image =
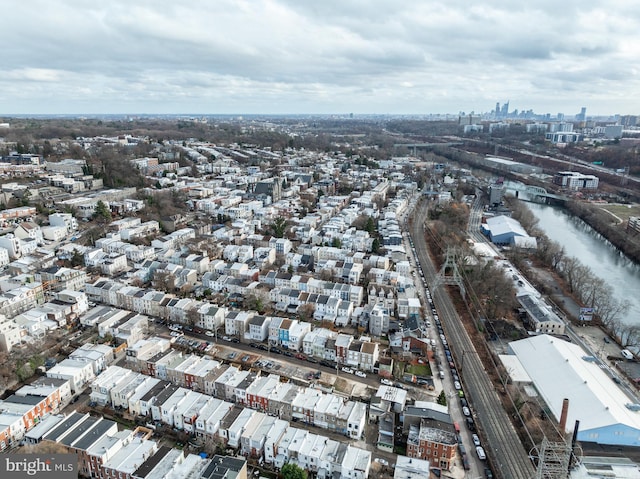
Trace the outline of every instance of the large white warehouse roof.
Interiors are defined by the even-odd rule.
[[[578,440],[607,444],[640,445],[640,413],[631,410],[626,407],[630,400],[613,381],[583,349],[576,345],[548,335],[540,335],[510,343],[510,348],[516,355],[555,417],[559,420],[564,398],[570,399],[567,423],[569,430],[573,429],[576,420],[580,421]]]

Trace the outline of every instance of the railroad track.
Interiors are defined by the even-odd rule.
[[[439,316],[449,342],[449,346],[463,380],[465,393],[469,398],[476,415],[475,421],[486,439],[485,451],[489,458],[495,474],[501,479],[531,479],[535,474],[535,469],[516,432],[485,370],[481,360],[458,315],[445,289],[440,288],[431,292],[434,303],[439,312]],[[436,271],[428,253],[423,229],[426,219],[426,210],[419,202],[414,213],[414,221],[409,232],[412,238],[417,255],[428,285],[434,284]]]

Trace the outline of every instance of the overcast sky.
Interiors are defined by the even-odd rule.
[[[0,0],[0,115],[32,113],[356,113],[427,114],[489,111],[509,99],[511,108],[572,115],[585,105],[588,114],[640,113],[640,6],[636,0],[446,0],[126,0]]]

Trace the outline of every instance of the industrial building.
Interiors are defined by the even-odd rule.
[[[537,243],[535,238],[529,236],[519,222],[512,218],[507,216],[502,215],[487,219],[482,225],[482,231],[494,244],[501,245],[511,245],[523,248],[536,248]]]
[[[566,419],[566,428],[572,430],[576,421],[580,421],[577,440],[605,445],[632,446],[640,446],[640,413],[636,409],[636,405],[630,404],[627,396],[598,364],[593,356],[588,355],[581,347],[558,338],[547,335],[540,335],[509,343],[510,352],[515,355],[530,378],[535,389],[539,393],[556,420],[560,421],[564,398],[569,404]]]

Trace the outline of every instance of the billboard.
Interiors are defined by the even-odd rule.
[[[579,320],[582,321],[592,321],[595,309],[591,307],[581,307],[580,309]]]

